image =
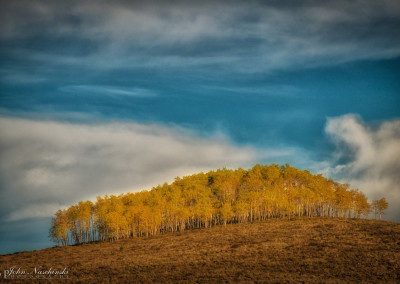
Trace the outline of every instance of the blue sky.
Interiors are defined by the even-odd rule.
[[[118,193],[148,188],[182,175],[222,167],[250,167],[256,163],[286,163],[340,180],[362,190],[371,199],[386,196],[391,204],[386,219],[400,221],[396,206],[400,204],[400,79],[400,5],[398,1],[273,1],[266,4],[262,1],[84,1],[1,1],[0,38],[0,193],[1,253],[49,246],[47,231],[50,216],[58,209],[83,199],[94,199],[96,195]]]

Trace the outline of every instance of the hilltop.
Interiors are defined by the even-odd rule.
[[[360,219],[324,218],[297,217],[297,218],[278,218],[261,221],[223,225],[204,229],[196,229],[180,232],[172,232],[148,237],[123,239],[112,242],[102,242],[52,248],[36,251],[11,254],[0,257],[1,272],[13,266],[30,271],[35,267],[59,269],[67,268],[69,280],[95,283],[102,282],[173,282],[181,280],[203,282],[245,281],[280,282],[302,281],[309,282],[334,282],[338,281],[396,283],[400,282],[400,223]],[[61,280],[51,280],[55,283]]]
[[[357,189],[350,189],[348,184],[341,184],[320,175],[315,175],[305,170],[299,170],[287,164],[283,166],[274,164],[269,166],[257,165],[248,170],[239,169],[235,170],[224,169],[191,175],[181,178],[177,177],[173,183],[160,185],[149,191],[145,190],[140,192],[98,197],[96,202],[82,201],[66,209],[57,211],[50,227],[50,238],[59,245],[78,244],[101,240],[112,240],[125,239],[140,236],[152,236],[163,233],[181,231],[237,223],[253,222],[272,218],[301,217],[355,217],[368,216],[372,210],[380,217],[389,204],[384,198],[369,203],[365,195]]]

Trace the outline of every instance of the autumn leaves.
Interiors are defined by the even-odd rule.
[[[102,240],[110,240],[153,235],[165,232],[181,231],[197,228],[205,228],[221,224],[248,222],[270,218],[299,216],[340,217],[358,218],[369,215],[371,209],[380,216],[388,205],[384,198],[373,202],[371,206],[363,193],[357,190],[352,190],[347,186],[328,179],[320,175],[314,175],[306,171],[302,171],[288,165],[282,166],[275,165],[265,166],[257,165],[249,170],[231,170],[225,169],[178,178],[171,184],[164,184],[147,191],[99,197],[95,203],[88,201],[76,204],[67,209],[57,211],[52,221],[50,232],[51,239],[60,245],[67,245]]]

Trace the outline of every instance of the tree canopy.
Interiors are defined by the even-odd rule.
[[[372,208],[364,194],[358,190],[350,189],[349,185],[336,182],[321,175],[315,175],[306,170],[300,170],[289,165],[281,166],[273,164],[271,165],[257,165],[249,170],[240,169],[235,170],[223,169],[177,178],[170,184],[165,183],[146,191],[99,197],[96,202],[84,201],[63,210],[58,210],[53,218],[50,233],[51,239],[60,245],[68,245],[100,240],[112,240],[160,234],[166,232],[172,232],[235,223],[251,222],[264,219],[300,216],[307,216],[359,218],[368,216]],[[374,208],[380,215],[388,206],[383,197],[384,203],[381,199]]]
[[[388,203],[385,198],[382,198],[378,200],[374,200],[371,205],[373,211],[375,215],[375,217],[376,219],[378,214],[379,216],[379,220],[381,220],[382,213],[383,215],[385,210],[387,209],[389,204]]]

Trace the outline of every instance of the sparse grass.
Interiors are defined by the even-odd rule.
[[[273,219],[252,224],[237,224],[177,233],[170,233],[147,238],[88,244],[73,247],[51,248],[33,252],[26,252],[0,256],[0,271],[14,266],[31,269],[36,266],[59,268],[67,267],[70,272],[70,279],[75,282],[91,283],[108,282],[157,282],[161,283],[182,281],[210,283],[219,282],[334,282],[400,283],[400,224],[381,221],[319,218],[300,218],[291,220]]]

